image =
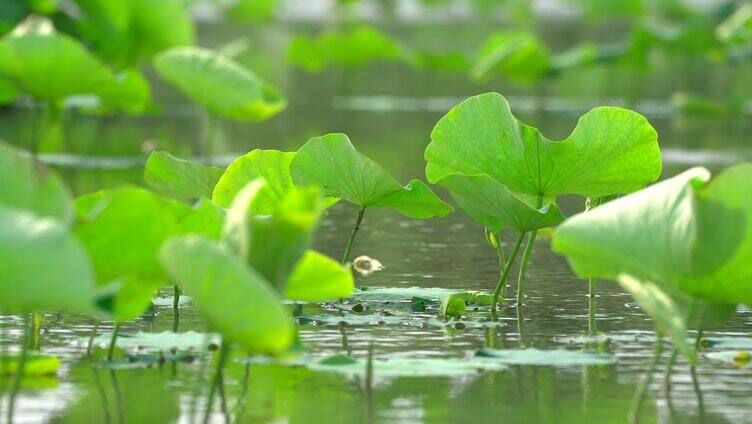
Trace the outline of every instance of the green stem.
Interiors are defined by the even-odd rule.
[[[41,348],[42,336],[41,336],[44,320],[44,314],[40,313],[33,313],[31,321],[31,330],[28,337],[27,342],[29,350],[39,351]]]
[[[511,269],[511,266],[518,253],[520,249],[521,245],[526,233],[520,233],[519,237],[515,243],[511,253],[505,264],[498,282],[495,289],[492,302],[492,315],[496,318],[498,300],[504,281],[506,281],[508,275]]]
[[[87,348],[86,353],[89,358],[91,356],[92,350],[93,341],[96,336],[98,330],[99,324],[99,323],[98,319],[95,323],[91,333],[87,344]]]
[[[208,395],[206,408],[205,410],[203,422],[205,424],[210,422],[210,420],[213,404],[213,400],[216,390],[222,379],[223,370],[226,360],[229,355],[230,349],[229,342],[226,340],[222,340],[215,374],[211,383]]]
[[[21,351],[18,360],[18,364],[14,376],[13,384],[10,391],[9,398],[9,402],[7,414],[7,421],[9,424],[13,422],[15,400],[20,389],[22,378],[25,371],[30,335],[30,329],[31,323],[30,323],[29,315],[24,314],[24,331],[23,338],[21,342]]]
[[[367,360],[366,365],[365,388],[366,400],[365,404],[366,410],[366,418],[368,423],[372,422],[373,407],[372,402],[373,404],[373,344],[369,343]]]
[[[671,387],[672,386],[671,379],[672,372],[678,355],[678,350],[675,348],[673,348],[670,356],[666,365],[666,368],[664,376],[664,386],[667,399],[671,398],[670,397]]]
[[[364,206],[359,212],[354,226],[349,236],[343,257],[342,262],[342,266],[350,262],[350,255],[353,244],[356,236],[361,224],[366,209]]]
[[[597,323],[596,319],[597,307],[597,299],[596,295],[597,285],[597,280],[593,278],[589,278],[588,281],[589,290],[588,315],[588,330],[590,335],[595,335],[597,331]]]
[[[661,334],[657,332],[653,348],[653,356],[649,367],[643,379],[637,387],[634,396],[628,417],[628,423],[637,423],[646,392],[652,380],[652,377],[662,353],[662,338]]]
[[[531,256],[535,246],[538,230],[532,230],[530,234],[525,250],[521,259],[520,268],[518,276],[517,306],[518,309],[522,307],[525,296],[526,279],[527,267]],[[543,196],[538,195],[536,206],[537,210],[541,208],[543,203]]]
[[[179,284],[174,284],[173,287],[174,292],[173,307],[173,332],[177,333],[179,325],[179,303],[181,294],[181,290]]]
[[[114,327],[107,356],[107,360],[111,362],[113,359],[117,338],[119,334],[121,325],[120,323],[116,323]]]
[[[500,230],[498,234],[491,233],[495,239],[496,248],[499,266],[500,274],[503,273],[503,269],[505,265],[505,258],[503,250],[502,239],[502,233]],[[497,282],[497,286],[499,283],[503,284],[502,299],[506,299],[507,295],[508,281],[508,277],[505,280]]]

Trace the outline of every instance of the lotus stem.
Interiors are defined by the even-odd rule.
[[[28,351],[28,346],[30,338],[30,329],[31,323],[29,318],[29,314],[24,314],[24,327],[23,338],[20,345],[21,347],[21,351],[18,360],[18,364],[14,376],[13,383],[10,390],[7,417],[7,421],[9,424],[13,422],[15,400],[20,389],[21,383],[25,369]]]
[[[669,398],[672,386],[671,377],[672,373],[678,354],[678,350],[675,348],[673,348],[670,356],[667,362],[664,377],[664,386],[667,399]]]
[[[222,340],[215,374],[210,385],[205,412],[204,413],[203,423],[206,424],[210,422],[210,420],[213,404],[213,400],[217,387],[221,383],[223,370],[226,360],[229,355],[230,349],[229,342],[226,340]]]
[[[490,233],[495,240],[497,254],[499,266],[500,273],[502,273],[505,265],[505,258],[503,250],[502,239],[502,232],[499,230],[498,234],[494,233]],[[508,282],[508,277],[503,281],[499,281],[503,284],[502,299],[506,299],[507,294]]]
[[[628,423],[637,423],[644,398],[648,388],[652,380],[652,377],[662,353],[662,338],[661,334],[657,332],[655,341],[654,342],[652,359],[648,369],[644,377],[636,389],[628,417]]]
[[[366,208],[362,207],[359,212],[356,219],[355,224],[349,236],[343,257],[342,262],[342,266],[350,262],[350,257],[351,251],[354,241],[363,219]]]
[[[517,299],[516,304],[518,309],[522,307],[525,295],[526,279],[527,266],[535,245],[535,241],[537,237],[537,230],[532,230],[530,234],[527,244],[522,256],[520,266],[518,277],[518,282]]]
[[[373,375],[374,371],[373,368],[373,343],[369,343],[366,367],[365,384],[365,388],[366,402],[365,402],[367,422],[372,422],[372,416],[373,408],[372,404],[373,400]]]
[[[596,293],[597,287],[597,280],[594,278],[589,278],[588,281],[589,292],[588,311],[588,330],[590,335],[595,335],[597,331],[597,322],[596,318],[597,310],[597,297]]]
[[[181,289],[179,284],[174,284],[173,287],[174,294],[173,303],[173,332],[177,333],[179,325],[179,304],[181,293]]]
[[[522,243],[524,239],[526,233],[521,233],[516,241],[508,259],[503,269],[500,277],[495,289],[491,306],[492,314],[496,319],[497,307],[500,293],[503,285],[506,280],[509,273],[511,269],[511,266],[519,251]]]
[[[521,260],[519,273],[518,276],[517,308],[521,308],[525,297],[526,277],[527,267],[531,256],[535,246],[538,230],[532,230],[530,234],[526,247]],[[536,209],[541,209],[543,202],[543,196],[539,195],[536,202]]]
[[[27,339],[27,346],[29,350],[39,351],[41,348],[42,332],[44,320],[44,314],[40,313],[32,313],[31,326],[31,330]]]
[[[98,319],[95,323],[89,338],[88,340],[86,353],[88,357],[90,357],[92,353],[92,349],[93,341],[96,336],[98,330],[99,324],[99,323]]]
[[[113,332],[110,343],[107,356],[107,360],[111,362],[113,359],[117,338],[119,334],[121,326],[121,324],[120,323],[116,323],[114,327]]]

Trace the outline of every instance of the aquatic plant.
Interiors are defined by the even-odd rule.
[[[452,109],[436,124],[425,152],[426,174],[429,182],[444,186],[452,192],[459,206],[491,232],[498,233],[507,225],[521,232],[506,264],[500,264],[502,275],[496,290],[505,280],[504,272],[519,250],[526,232],[530,234],[520,265],[516,305],[521,306],[524,298],[526,269],[540,228],[557,224],[563,218],[555,203],[557,195],[573,194],[593,198],[637,190],[657,179],[661,171],[661,161],[656,132],[644,117],[632,111],[615,107],[598,107],[582,116],[572,133],[562,141],[549,141],[536,129],[523,124],[514,117],[506,100],[499,93],[489,93],[470,98]]]
[[[404,187],[379,164],[358,152],[345,134],[335,133],[311,139],[297,151],[290,164],[290,171],[295,184],[316,184],[323,188],[326,195],[343,199],[354,204],[360,208],[352,231],[348,239],[342,260],[343,264],[350,262],[350,254],[353,244],[366,210],[371,207],[389,207],[410,218],[423,219],[445,216],[453,210],[451,206],[439,199],[426,184],[419,180],[414,179]]]
[[[165,196],[180,199],[198,199],[202,198],[210,199],[215,186],[225,171],[221,168],[202,164],[178,158],[166,152],[151,152],[144,168],[144,180],[152,189]]]
[[[747,190],[752,180],[752,164],[742,164],[727,169],[711,180],[710,172],[704,168],[693,168],[669,179],[571,218],[558,228],[553,243],[553,250],[566,255],[575,273],[583,277],[615,280],[634,297],[644,311],[653,319],[658,335],[670,335],[675,347],[691,365],[695,364],[702,331],[724,322],[735,312],[737,303],[752,303],[750,282],[752,275],[752,205]],[[689,343],[686,336],[690,328],[698,331],[696,344]],[[657,336],[652,368],[659,359],[661,338]],[[638,411],[641,396],[637,396],[634,411]],[[676,355],[671,355],[667,376]],[[649,375],[640,387],[648,385]]]
[[[207,121],[205,131],[204,150],[205,160],[211,157],[215,136],[216,119],[223,118],[238,121],[259,121],[267,119],[279,113],[286,105],[286,101],[276,88],[230,58],[211,50],[195,47],[177,47],[159,53],[154,60],[154,65],[161,78],[182,92],[205,110]]]
[[[215,241],[200,235],[179,236],[169,239],[161,249],[161,260],[170,275],[187,286],[195,300],[198,310],[212,327],[223,335],[215,379],[211,386],[205,420],[210,412],[215,388],[219,383],[232,343],[240,344],[252,354],[278,355],[288,351],[295,341],[295,332],[289,311],[281,302],[283,298],[298,301],[321,301],[350,296],[355,287],[349,267],[343,267],[328,257],[308,250],[311,234],[323,210],[324,200],[316,187],[293,188],[284,195],[272,214],[261,214],[257,208],[267,207],[260,193],[270,189],[262,179],[256,179],[247,184],[235,197],[229,209],[221,241]]]

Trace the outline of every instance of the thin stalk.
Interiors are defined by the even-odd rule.
[[[494,234],[496,246],[497,255],[499,264],[500,273],[502,273],[505,265],[505,258],[503,250],[502,239],[502,233],[501,230],[498,234]],[[508,283],[508,277],[502,281],[501,280],[496,284],[498,285],[499,283],[503,284],[502,298],[506,299],[507,295]]]
[[[179,284],[174,284],[173,287],[174,292],[173,307],[173,332],[177,332],[179,325],[179,303],[181,294],[181,290]]]
[[[25,371],[28,349],[28,344],[30,337],[30,327],[31,325],[29,315],[25,314],[24,317],[24,328],[23,339],[21,343],[21,350],[16,371],[14,375],[13,384],[10,389],[9,400],[7,415],[7,421],[9,424],[13,422],[15,400],[20,389],[22,378]]]
[[[496,313],[499,296],[503,284],[506,280],[509,273],[511,269],[511,266],[518,253],[520,249],[521,245],[526,233],[520,233],[519,237],[515,243],[508,259],[502,271],[501,275],[494,292],[492,303],[492,315],[496,318]]]
[[[251,362],[247,362],[245,366],[241,393],[238,399],[235,416],[235,422],[243,422],[243,416],[245,412],[246,403],[246,399],[248,395],[249,379]]]
[[[342,262],[342,266],[350,262],[350,255],[351,251],[354,241],[363,219],[366,208],[364,206],[359,212],[353,228],[349,236],[343,257]]]
[[[662,352],[662,338],[660,333],[656,333],[656,337],[653,348],[653,357],[648,369],[643,379],[637,387],[633,398],[628,418],[628,423],[638,423],[640,411],[644,400],[645,395],[650,384]]]
[[[37,351],[41,350],[42,332],[44,321],[44,314],[40,313],[33,313],[31,321],[31,331],[29,332],[29,336],[27,340],[28,348],[30,350]]]
[[[597,308],[597,299],[596,295],[597,285],[597,280],[593,278],[589,278],[588,281],[589,290],[588,315],[588,330],[590,335],[595,335],[597,331],[597,322],[596,318]]]
[[[107,360],[111,362],[113,359],[117,338],[119,334],[121,325],[120,323],[116,323],[114,327],[112,337],[110,343],[109,350],[108,348]]]
[[[366,403],[365,402],[366,410],[366,422],[370,423],[372,420],[373,406],[372,408],[373,396],[373,344],[369,343],[367,359],[366,366],[365,385]]]
[[[673,370],[678,354],[678,350],[675,348],[673,348],[670,356],[666,364],[666,367],[664,375],[664,385],[665,393],[668,400],[669,399],[672,386],[671,377]]]
[[[96,336],[99,327],[99,323],[98,319],[95,323],[94,327],[92,331],[88,340],[86,353],[88,357],[91,357],[93,341]]]
[[[697,398],[698,410],[702,422],[704,422],[705,415],[703,395],[700,389],[699,381],[697,375],[696,369],[696,365],[692,364],[690,367],[690,372],[693,388]],[[699,328],[697,334],[695,341],[695,351],[698,352],[700,351],[703,334],[703,329]]]
[[[518,276],[517,306],[518,309],[522,307],[525,296],[526,279],[527,267],[531,256],[535,246],[538,230],[532,230],[530,234],[525,250],[521,259],[520,268]],[[536,206],[537,210],[541,208],[543,203],[543,197],[539,195],[537,199]]]
[[[229,355],[230,349],[229,342],[226,340],[222,340],[215,374],[211,383],[207,399],[207,403],[204,415],[203,422],[205,424],[209,424],[213,405],[213,400],[216,390],[222,379],[223,370],[226,360]]]

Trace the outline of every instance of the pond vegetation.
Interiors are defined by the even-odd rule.
[[[600,96],[596,107],[555,116],[526,113],[513,99],[532,90],[534,111],[543,112],[561,81],[601,68],[607,77],[649,69],[656,54],[675,62],[712,59],[745,88],[752,41],[752,8],[731,1],[706,13],[676,2],[615,1],[611,9],[573,0],[582,20],[618,17],[630,24],[615,40],[585,40],[564,48],[529,24],[540,12],[520,1],[499,8],[511,24],[492,31],[496,7],[488,2],[466,2],[486,23],[473,30],[474,52],[460,47],[461,35],[440,50],[365,23],[348,21],[354,5],[337,3],[335,25],[294,31],[269,57],[247,59],[263,49],[259,40],[215,40],[198,30],[196,19],[241,25],[272,19],[283,8],[281,0],[224,2],[74,0],[70,2],[16,0],[0,17],[0,102],[4,119],[17,131],[0,144],[0,387],[5,421],[100,422],[312,422],[333,406],[348,421],[492,421],[503,415],[513,422],[647,422],[690,419],[705,422],[742,422],[752,418],[752,410],[732,403],[732,419],[719,412],[724,405],[704,401],[700,373],[734,372],[735,384],[750,378],[749,306],[752,302],[752,164],[739,158],[714,164],[707,156],[672,163],[678,149],[666,123],[643,112],[630,91],[623,102]],[[320,96],[322,76],[332,74],[338,91],[348,97],[362,72],[369,83],[395,65],[412,81],[430,80],[433,96],[459,96],[442,81],[454,81],[464,94],[435,115],[394,113],[388,121],[373,110],[361,115],[349,110],[324,126],[316,117],[346,103]],[[722,99],[685,91],[661,92],[674,115],[709,120],[726,136],[749,111],[744,90]],[[126,148],[136,166],[113,160],[126,157],[87,125],[123,126],[148,142]],[[674,376],[686,364],[697,414],[673,408]],[[172,121],[167,131],[152,122],[183,110],[161,99],[170,96],[188,108],[189,131]],[[34,398],[50,404],[52,390],[65,390],[64,409],[43,412],[24,409]],[[116,164],[86,177],[86,148]],[[282,69],[315,83],[294,88],[270,68],[282,58]],[[303,126],[277,144],[262,140],[286,128],[296,113]],[[415,120],[419,129],[393,140],[394,127]],[[248,142],[237,135],[238,127],[259,130]],[[663,370],[663,394],[651,381]],[[172,144],[159,138],[190,135]],[[354,122],[367,119],[366,132]]]

